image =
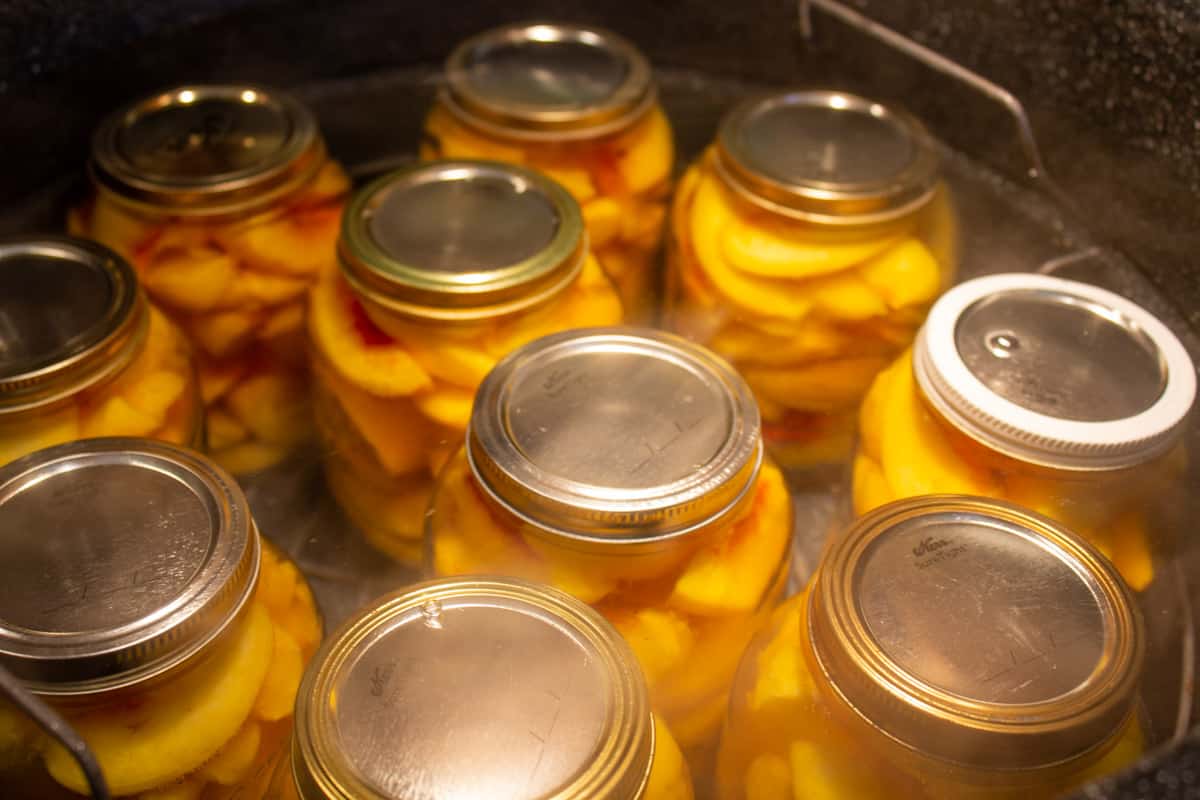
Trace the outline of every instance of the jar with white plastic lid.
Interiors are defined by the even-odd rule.
[[[200,399],[190,346],[179,330],[145,299],[132,268],[121,256],[93,242],[65,237],[41,236],[0,239],[0,465],[42,448],[83,438],[102,436],[143,436],[198,447],[202,442]]]
[[[311,438],[303,332],[306,293],[318,274],[333,269],[338,224],[349,181],[340,166],[330,158],[311,111],[287,92],[250,85],[187,85],[139,99],[105,117],[94,134],[89,165],[92,193],[68,217],[72,233],[100,241],[130,260],[152,301],[185,331],[195,346],[205,406],[210,453],[225,467],[240,474],[271,466]]]
[[[672,210],[667,302],[667,326],[729,359],[752,387],[762,410],[766,442],[781,465],[798,473],[846,462],[852,450],[855,412],[872,378],[911,342],[932,301],[951,283],[956,266],[956,222],[949,194],[941,177],[938,147],[916,118],[887,104],[837,91],[788,91],[751,98],[724,115],[714,142],[681,179]]]
[[[650,65],[634,45],[616,34],[598,27],[535,21],[488,30],[461,43],[446,60],[444,85],[425,122],[421,152],[423,159],[476,158],[525,165],[561,183],[580,204],[595,256],[617,288],[631,320],[647,324],[656,317],[659,288],[658,255],[674,159],[673,131],[659,103]]]
[[[540,174],[504,163],[447,161],[416,165],[384,176],[356,193],[347,208],[339,247],[340,271],[325,276],[312,292],[309,330],[314,374],[315,418],[322,443],[327,482],[339,504],[372,545],[401,562],[415,564],[420,560],[423,515],[436,472],[462,440],[477,385],[500,358],[527,342],[551,332],[589,325],[621,323],[620,300],[588,249],[578,206],[566,191]]]
[[[36,452],[0,470],[0,663],[69,722],[92,752],[114,798],[261,798],[290,731],[294,698],[306,662],[318,645],[320,622],[309,588],[294,566],[258,536],[242,494],[229,476],[202,456],[166,443],[130,438],[101,438],[66,444]],[[10,800],[66,800],[88,794],[83,774],[65,749],[26,721],[15,708],[0,701],[0,785]]]
[[[652,715],[643,681],[630,650],[610,624],[584,604],[550,587],[514,580],[482,577],[429,582],[381,599],[342,626],[316,656],[300,689],[290,758],[276,774],[271,795],[276,800],[404,800],[416,797],[484,797],[496,800],[692,800],[692,790],[682,758],[665,727]]]
[[[895,498],[951,491],[1003,498],[1056,519],[1090,541],[1111,558],[1134,589],[1143,590],[1154,579],[1154,562],[1172,543],[1168,497],[1184,488],[1184,449],[1181,440],[1196,393],[1195,366],[1179,339],[1150,312],[1121,296],[1092,285],[1042,275],[1022,273],[986,276],[958,285],[935,304],[912,351],[878,376],[861,409],[861,436],[854,466],[853,503],[859,514]]]
[[[1046,799],[1134,762],[1144,748],[1139,700],[1146,636],[1130,590],[1100,552],[1056,523],[1006,502],[941,494],[895,502],[875,510],[833,540],[807,589],[781,606],[743,655],[720,748],[720,800],[779,800],[792,797]]]
[[[549,583],[582,599],[604,614],[630,642],[646,675],[652,703],[683,748],[698,783],[706,779],[738,654],[755,628],[782,596],[790,554],[792,505],[780,471],[763,456],[757,411],[748,387],[727,364],[709,352],[670,334],[632,328],[599,328],[552,335],[531,343],[495,366],[478,391],[465,447],[453,456],[439,478],[427,519],[429,566],[436,575],[507,574]]]

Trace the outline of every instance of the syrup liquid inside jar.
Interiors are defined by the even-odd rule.
[[[781,800],[792,797],[1029,800],[1051,797],[1135,761],[1143,749],[1138,697],[1146,634],[1129,589],[1107,560],[1083,540],[1049,520],[1001,501],[943,495],[895,502],[874,511],[833,541],[807,589],[781,606],[746,651],[739,668],[719,756],[720,800]]]
[[[476,387],[502,356],[544,334],[582,326],[616,324],[623,319],[618,295],[588,250],[578,207],[566,191],[545,177],[516,166],[483,162],[436,162],[390,173],[358,192],[348,206],[340,247],[340,273],[327,274],[312,292],[309,330],[315,380],[315,412],[328,484],[341,507],[375,547],[402,562],[417,564],[421,557],[422,522],[435,474],[463,439]]]
[[[131,266],[117,254],[92,242],[64,237],[29,237],[0,240],[0,465],[44,447],[95,436],[141,436],[194,446],[202,442],[201,405],[190,345],[177,327],[146,301]]]
[[[428,582],[380,600],[345,624],[318,653],[301,684],[290,762],[277,772],[270,797],[276,800],[408,800],[415,797],[511,800],[691,800],[693,793],[683,758],[665,726],[651,713],[644,682],[627,644],[603,618],[575,599],[544,585],[492,577]]]
[[[91,749],[114,797],[242,800],[262,797],[290,733],[295,695],[306,663],[317,647],[322,627],[309,588],[292,563],[259,538],[243,496],[230,477],[202,456],[168,444],[141,439],[103,437],[41,450],[0,470],[0,663],[65,718]],[[83,775],[68,752],[0,700],[0,791],[8,800],[66,800],[88,794]]]
[[[234,473],[252,472],[276,463],[312,436],[303,330],[307,292],[319,274],[333,269],[339,218],[349,182],[341,167],[329,158],[312,114],[287,94],[258,87],[197,85],[177,88],[138,101],[110,115],[95,132],[89,165],[93,194],[68,216],[72,233],[100,241],[130,260],[152,301],[185,331],[195,346],[205,409],[209,453]]]
[[[534,23],[507,26],[487,31],[462,43],[446,61],[444,86],[425,122],[421,158],[483,159],[523,165],[547,175],[564,186],[581,206],[591,246],[602,268],[615,284],[631,321],[650,324],[656,318],[660,286],[658,257],[674,159],[673,132],[659,104],[649,64],[632,44],[608,30],[564,24]]]
[[[507,574],[548,583],[589,603],[607,617],[632,645],[647,679],[653,708],[663,717],[687,755],[697,786],[705,782],[739,653],[782,595],[790,556],[792,506],[779,469],[763,457],[757,410],[746,384],[722,360],[676,336],[637,329],[595,329],[548,336],[514,353],[491,372],[477,394],[466,446],[452,458],[440,476],[427,523],[431,571],[438,575],[482,573]]]
[[[715,142],[681,179],[672,210],[666,317],[669,328],[723,355],[741,372],[758,398],[767,445],[781,466],[799,475],[848,460],[852,449],[856,409],[873,377],[911,342],[932,301],[950,284],[956,261],[956,223],[949,195],[939,176],[939,160],[932,140],[919,121],[896,109],[845,93],[807,91],[775,94],[749,100],[725,115]]]
[[[1170,533],[1178,524],[1170,515],[1172,493],[1185,491],[1183,429],[1195,396],[1195,367],[1180,341],[1149,312],[1120,296],[1091,285],[1035,274],[1004,274],[975,279],[954,288],[936,303],[912,351],[879,375],[861,408],[861,435],[854,464],[853,503],[858,514],[897,498],[944,492],[967,493],[1006,499],[1058,520],[1093,543],[1111,559],[1135,591],[1144,589],[1154,580],[1154,559],[1172,546]]]

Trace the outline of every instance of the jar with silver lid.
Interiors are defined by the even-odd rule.
[[[592,247],[601,266],[614,282],[631,320],[647,324],[656,318],[659,287],[657,261],[674,159],[673,135],[668,121],[659,104],[652,72],[645,58],[630,42],[609,31],[590,26],[542,22],[509,25],[484,32],[460,44],[446,61],[444,86],[426,120],[421,155],[427,159],[455,158],[484,159],[524,165],[561,183],[580,204]]]
[[[0,466],[37,449],[83,438],[116,435],[149,437],[198,447],[202,440],[200,398],[189,344],[178,329],[145,299],[131,265],[109,249],[85,240],[42,236],[0,239]]]
[[[581,326],[620,323],[623,314],[615,291],[588,250],[579,209],[566,191],[542,175],[514,166],[484,162],[436,162],[391,172],[356,193],[348,206],[339,247],[341,270],[323,277],[312,294],[309,326],[315,375],[315,416],[324,451],[327,481],[339,504],[375,547],[403,562],[420,561],[422,521],[434,475],[463,437],[476,387],[498,360],[521,345],[547,333]]]
[[[272,465],[311,436],[303,330],[306,293],[318,274],[332,269],[340,213],[349,182],[341,167],[329,158],[313,116],[301,103],[283,92],[245,85],[195,85],[180,87],[138,100],[108,116],[94,134],[89,169],[93,194],[68,216],[72,232],[104,243],[132,262],[150,298],[183,328],[196,347],[210,452],[224,467],[241,474]]]
[[[1050,520],[1004,502],[944,494],[891,503],[862,518],[832,542],[807,590],[784,604],[747,650],[738,671],[719,757],[719,797],[724,800],[806,797],[1026,800],[1056,797],[1076,785],[1132,763],[1143,749],[1138,697],[1146,637],[1130,591],[1108,561],[1086,542]]]
[[[1134,589],[1144,589],[1154,578],[1154,552],[1171,526],[1168,519],[1153,519],[1171,491],[1179,489],[1184,471],[1181,439],[1196,390],[1195,366],[1179,339],[1148,311],[1116,294],[1088,284],[1035,274],[1001,274],[975,279],[952,289],[935,304],[912,351],[878,376],[861,409],[861,436],[854,465],[853,503],[858,514],[896,498],[943,492],[960,492],[1006,499],[1056,519],[1086,538],[1111,558]]]
[[[159,798],[261,798],[290,731],[294,698],[305,664],[317,647],[321,625],[308,587],[294,566],[258,536],[243,495],[229,476],[202,456],[168,444],[143,439],[101,438],[57,446],[31,454],[0,469],[0,663],[37,695],[57,709],[90,747],[114,797]],[[14,708],[0,701],[0,785],[9,800],[64,800],[88,793],[83,775],[65,749],[23,721]]]
[[[800,470],[845,462],[852,449],[855,412],[871,379],[910,343],[932,301],[950,284],[955,265],[955,222],[947,190],[940,179],[938,150],[920,121],[893,107],[839,91],[792,91],[750,99],[725,115],[714,143],[682,179],[672,208],[667,327],[719,352],[738,368],[758,397],[767,443],[784,468]]]
[[[508,574],[549,583],[598,608],[630,642],[646,674],[652,703],[682,745],[698,782],[705,778],[738,655],[754,629],[782,596],[790,552],[792,504],[779,470],[763,456],[757,409],[747,385],[718,357],[673,335],[635,329],[594,329],[551,335],[522,348],[496,366],[477,392],[466,444],[442,472],[427,521],[432,572],[441,575],[481,573]]]
[[[644,682],[628,646],[602,617],[578,601],[547,586],[500,578],[470,578],[429,582],[381,599],[338,629],[314,659],[300,688],[290,762],[275,775],[273,800],[404,800],[412,798],[488,798],[492,800],[692,800],[692,790],[683,758],[665,726],[651,713]]]

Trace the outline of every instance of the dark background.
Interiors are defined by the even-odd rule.
[[[672,2],[665,0],[569,0],[505,4],[470,0],[418,3],[407,0],[354,0],[299,3],[279,0],[77,0],[0,2],[0,208],[12,208],[82,166],[90,131],[101,115],[134,96],[178,82],[232,79],[288,86],[320,78],[350,77],[410,65],[438,63],[457,40],[495,23],[540,16],[599,23],[627,34],[659,65],[772,83],[849,84],[882,98],[898,98],[928,121],[945,142],[1018,179],[1028,165],[1014,146],[1011,120],[981,99],[814,10],[811,39],[801,35],[796,1]],[[1128,255],[1200,331],[1200,5],[1182,0],[855,0],[850,6],[1005,86],[1026,104],[1048,168],[1081,218],[1100,239]],[[1200,746],[1188,742],[1162,769],[1159,763],[1087,792],[1094,797],[1200,797]],[[380,108],[381,125],[390,109]]]

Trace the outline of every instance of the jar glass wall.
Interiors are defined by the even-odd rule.
[[[312,436],[303,332],[307,291],[319,275],[333,268],[338,225],[349,182],[341,167],[330,159],[311,112],[285,93],[248,86],[187,86],[145,98],[109,116],[95,132],[90,166],[93,194],[69,216],[71,232],[105,243],[132,262],[151,299],[184,330],[195,346],[205,407],[209,452],[233,472],[250,472],[273,464]]]
[[[852,448],[856,410],[871,379],[911,342],[930,304],[951,283],[956,261],[955,217],[946,187],[940,182],[936,148],[921,124],[904,113],[852,95],[830,92],[790,92],[749,100],[723,117],[716,141],[684,175],[672,205],[667,326],[729,359],[745,377],[759,401],[766,441],[782,467],[797,470],[847,461]]]
[[[604,271],[615,284],[631,322],[648,323],[656,319],[660,286],[658,257],[674,159],[674,146],[671,126],[658,103],[649,64],[631,43],[607,30],[563,24],[534,23],[505,26],[475,36],[457,47],[446,62],[445,84],[425,122],[420,156],[426,159],[485,159],[527,166],[561,183],[581,206],[591,247]]]
[[[476,388],[500,357],[544,334],[576,327],[620,323],[623,314],[616,293],[587,248],[578,207],[564,189],[544,177],[517,167],[485,162],[439,162],[390,173],[357,193],[348,208],[341,244],[341,272],[325,277],[312,292],[310,331],[315,378],[315,415],[322,442],[327,483],[340,506],[374,546],[403,562],[418,564],[421,554],[422,521],[434,476],[463,438]]]

